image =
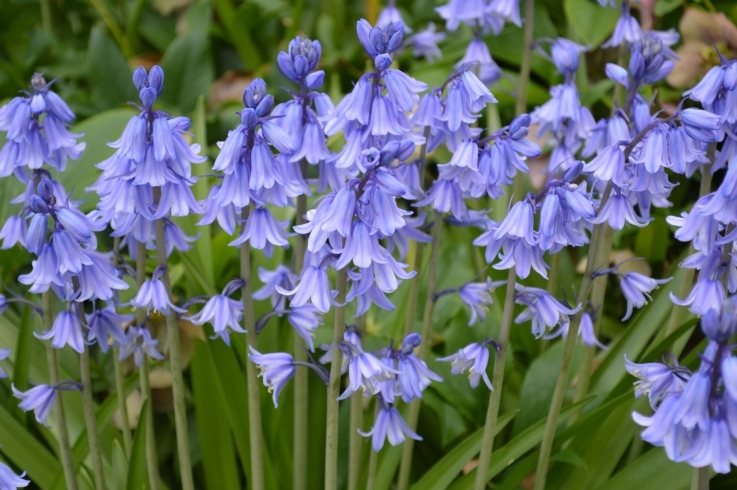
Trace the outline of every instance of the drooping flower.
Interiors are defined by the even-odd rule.
[[[404,442],[406,437],[421,441],[422,437],[412,431],[405,422],[397,409],[383,401],[379,394],[379,402],[382,407],[379,411],[374,425],[370,431],[366,432],[358,431],[362,436],[372,438],[372,448],[375,452],[379,452],[387,439],[392,446],[396,446]]]
[[[0,463],[0,487],[3,490],[11,490],[17,488],[25,488],[30,484],[30,480],[24,479],[26,472],[21,473],[20,475],[16,475],[8,466],[3,463]]]
[[[243,315],[243,305],[241,301],[234,300],[229,297],[232,293],[243,285],[243,280],[236,279],[228,283],[220,295],[215,295],[210,298],[200,312],[194,315],[187,317],[191,322],[197,325],[202,325],[209,322],[213,327],[214,331],[214,338],[220,337],[229,347],[230,343],[229,330],[239,333],[243,333],[247,332],[239,325]]]
[[[154,360],[163,360],[164,356],[157,350],[158,339],[152,339],[150,333],[146,328],[130,326],[126,334],[126,342],[121,347],[119,353],[119,358],[121,361],[133,355],[135,367],[140,367],[144,360],[144,353]]]
[[[268,387],[269,394],[271,392],[275,407],[278,407],[278,397],[284,387],[294,375],[296,371],[293,357],[289,354],[285,353],[281,353],[261,354],[249,345],[250,352],[249,359],[257,365],[261,371],[259,376],[263,378],[263,384]]]
[[[58,313],[51,329],[40,334],[33,333],[38,338],[42,340],[52,339],[51,344],[54,348],[60,349],[67,345],[71,347],[80,354],[84,351],[84,341],[82,327],[78,314],[75,310],[74,306],[70,305],[70,307]]]
[[[485,383],[490,390],[494,389],[488,377],[487,368],[489,357],[488,344],[497,345],[492,341],[487,339],[479,343],[472,343],[458,351],[457,353],[437,360],[441,362],[451,362],[451,374],[460,374],[469,369],[470,387],[475,388],[479,385],[479,381],[483,379]]]

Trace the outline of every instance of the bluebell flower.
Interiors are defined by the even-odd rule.
[[[352,326],[347,326],[344,335],[344,342],[353,344],[360,347],[361,345],[361,341],[359,335]],[[333,353],[333,343],[328,344],[321,344],[319,348],[325,352],[319,359],[319,362],[323,364],[332,363]],[[351,357],[342,355],[341,374],[345,374],[347,372]]]
[[[581,54],[587,51],[586,47],[564,38],[556,38],[551,44],[551,57],[559,73],[565,76],[571,76],[577,71],[580,61]]]
[[[507,22],[512,23],[519,27],[523,24],[520,17],[519,0],[491,0],[488,6],[487,12],[499,17]]]
[[[420,207],[432,204],[433,209],[440,213],[446,213],[451,212],[454,217],[461,221],[465,221],[468,216],[468,210],[463,198],[460,187],[456,181],[444,179],[437,179],[431,186],[425,198],[417,201],[414,206]]]
[[[475,22],[484,16],[487,6],[485,0],[450,0],[447,4],[434,8],[438,13],[446,22],[446,29],[450,31],[455,31],[462,22],[474,27]]]
[[[471,308],[471,315],[468,325],[472,325],[478,321],[484,322],[488,308],[493,302],[493,298],[492,294],[497,287],[504,285],[507,281],[492,281],[488,276],[485,282],[475,283],[472,282],[458,288],[458,293],[461,300]]]
[[[271,271],[261,267],[258,270],[258,276],[260,280],[265,285],[253,292],[252,297],[258,300],[270,299],[271,304],[274,309],[284,309],[285,305],[285,297],[277,290],[277,286],[284,290],[290,290],[294,288],[298,278],[288,267],[280,264],[275,270]]]
[[[14,245],[18,244],[25,247],[25,239],[28,229],[26,220],[20,216],[10,216],[5,223],[0,231],[0,238],[3,242],[0,248],[4,250],[11,249]]]
[[[431,381],[443,382],[443,379],[427,367],[426,363],[413,354],[414,350],[419,346],[421,339],[418,334],[413,333],[406,336],[402,344],[401,349],[397,354],[397,382],[400,389],[401,395],[405,403],[409,403],[415,398],[422,398],[422,392],[430,385]]]
[[[319,312],[328,313],[334,297],[337,293],[330,290],[330,283],[325,268],[321,266],[307,266],[302,274],[299,284],[289,291],[278,285],[275,287],[276,291],[285,296],[293,296],[290,302],[290,306],[303,306],[309,302],[316,307]]]
[[[635,226],[640,227],[646,226],[649,220],[642,221],[635,213],[634,208],[629,196],[619,189],[614,189],[605,204],[599,210],[598,215],[590,221],[595,224],[607,222],[610,227],[615,230],[620,230],[624,227],[625,223],[629,223]]]
[[[229,243],[229,245],[238,247],[248,241],[252,248],[260,250],[265,250],[267,257],[271,255],[272,246],[279,246],[288,248],[289,244],[273,217],[270,211],[265,207],[255,207],[249,214],[243,231],[237,239]]]
[[[382,28],[387,26],[391,23],[399,23],[404,24],[401,14],[397,8],[395,1],[390,0],[386,5],[380,12],[377,18],[376,22],[376,26]]]
[[[134,363],[136,367],[140,367],[144,360],[144,354],[148,355],[151,359],[158,360],[163,360],[164,356],[157,350],[158,339],[152,339],[149,331],[143,327],[130,326],[127,331],[126,336],[126,341],[121,347],[119,353],[119,358],[121,361],[133,355]]]
[[[302,306],[291,306],[287,314],[287,319],[289,323],[294,329],[297,334],[305,341],[311,351],[314,352],[314,339],[315,333],[319,325],[323,323],[321,312],[313,304],[306,304]]]
[[[382,26],[378,26],[372,28],[368,21],[362,19],[357,22],[357,29],[358,37],[367,54],[374,59],[383,54],[391,54],[398,50],[402,44],[405,32],[405,28],[403,23],[394,21]]]
[[[711,310],[719,311],[726,298],[726,293],[724,287],[718,278],[707,277],[702,279],[701,274],[698,280],[687,297],[683,299],[679,299],[674,293],[670,293],[670,298],[673,303],[682,306],[689,306],[689,310],[696,315],[700,316],[704,315]]]
[[[10,490],[16,488],[25,488],[30,484],[30,480],[24,479],[26,472],[21,473],[20,475],[16,475],[8,466],[3,463],[0,463],[0,487],[4,490]]]
[[[348,397],[355,392],[360,391],[367,395],[375,393],[376,385],[382,381],[392,379],[398,372],[382,362],[372,354],[365,352],[360,345],[349,342],[342,342],[340,347],[344,354],[349,360],[348,370],[349,378],[349,384],[345,391],[337,399],[342,400]]]
[[[570,321],[570,317],[580,311],[582,307],[580,304],[573,308],[563,304],[555,298],[548,292],[542,289],[538,288],[524,286],[518,283],[514,286],[517,292],[515,296],[515,302],[528,307],[515,319],[515,323],[521,324],[527,321],[532,321],[532,333],[537,338],[543,337],[547,332],[548,329],[553,330],[557,325],[566,330]]]
[[[34,387],[24,392],[17,390],[12,384],[11,386],[14,396],[21,400],[19,407],[24,411],[34,410],[37,422],[48,427],[47,420],[50,413],[57,399],[57,387],[43,384]],[[79,389],[79,387],[71,383],[64,383],[71,386],[67,389]]]
[[[375,452],[379,452],[387,439],[392,446],[396,446],[404,442],[406,437],[409,437],[416,440],[423,440],[420,436],[410,429],[408,425],[403,420],[401,415],[397,409],[380,399],[380,403],[382,407],[379,411],[374,425],[370,431],[366,432],[359,431],[359,433],[365,437],[372,437],[372,448]]]
[[[648,300],[652,300],[650,293],[660,285],[669,282],[673,277],[669,278],[657,280],[636,272],[625,272],[627,273],[615,272],[620,278],[620,286],[627,302],[627,310],[625,315],[622,319],[622,321],[629,319],[633,312],[634,308],[641,308],[646,304]]]
[[[534,218],[534,207],[528,198],[514,204],[505,218],[499,225],[494,236],[497,241],[505,237],[522,238],[530,245],[534,246],[537,242],[536,238],[533,232]]]
[[[641,40],[644,35],[640,26],[636,18],[632,17],[630,11],[630,6],[628,1],[622,1],[621,16],[616,25],[612,36],[609,40],[602,44],[602,47],[606,48],[619,46],[624,43],[631,44]]]
[[[625,366],[628,373],[640,379],[635,384],[635,397],[639,398],[644,395],[648,397],[650,404],[654,407],[670,392],[682,390],[685,383],[670,366],[660,363],[648,363],[640,364],[632,362],[625,356]]]
[[[0,361],[7,359],[11,353],[11,349],[0,349]],[[6,372],[2,369],[0,367],[0,378],[7,378],[8,376]]]
[[[42,74],[34,74],[31,80],[31,92],[25,92],[26,97],[16,97],[0,109],[0,131],[7,131],[6,142],[0,150],[0,177],[6,177],[26,166],[30,169],[38,170],[46,163],[58,171],[65,171],[68,159],[77,160],[85,149],[85,142],[77,143],[77,139],[83,135],[69,133],[67,126],[76,117],[64,101],[50,89],[55,80],[47,83]]]
[[[178,313],[186,313],[186,310],[175,306],[172,302],[161,279],[164,270],[158,267],[151,279],[144,281],[135,297],[131,301],[131,305],[138,308],[145,308],[147,313],[150,314],[152,310],[167,316],[172,310]]]
[[[77,313],[73,304],[69,304],[69,308],[58,313],[50,330],[39,334],[33,333],[36,337],[42,340],[52,339],[51,346],[55,348],[60,349],[68,345],[81,354],[84,350],[84,341],[82,327]]]
[[[479,36],[475,36],[468,45],[462,59],[456,64],[456,68],[460,68],[464,65],[471,64],[476,67],[479,80],[485,85],[491,85],[497,82],[500,78],[502,73],[501,69],[495,62],[492,57],[486,42]]]
[[[436,27],[433,22],[429,22],[426,29],[420,30],[413,34],[405,41],[405,45],[411,48],[415,57],[422,57],[431,63],[436,59],[442,57],[442,53],[437,44],[445,39],[446,34],[442,32],[436,32]]]
[[[479,385],[479,381],[483,379],[485,383],[490,390],[494,389],[488,377],[487,368],[489,357],[488,345],[494,343],[488,339],[478,343],[472,343],[458,351],[457,353],[437,360],[441,362],[451,362],[451,374],[460,374],[469,369],[470,387],[475,388]]]
[[[134,318],[134,315],[119,315],[111,304],[101,309],[95,309],[92,314],[86,315],[88,331],[87,340],[92,343],[96,340],[102,352],[107,353],[109,345],[119,346],[125,344],[127,340],[122,324],[131,322]]]
[[[283,353],[261,354],[249,345],[250,352],[248,358],[258,366],[261,372],[259,376],[263,378],[263,384],[268,387],[269,394],[271,392],[275,407],[278,407],[278,397],[284,387],[294,375],[296,371],[293,357],[289,354]]]
[[[243,315],[243,305],[241,301],[234,300],[229,297],[233,292],[242,286],[243,281],[237,279],[228,283],[220,295],[215,295],[210,298],[200,312],[194,315],[187,317],[192,323],[199,325],[206,323],[210,323],[213,327],[214,331],[213,339],[219,337],[228,345],[230,345],[229,329],[238,333],[245,333],[245,330],[239,325]]]

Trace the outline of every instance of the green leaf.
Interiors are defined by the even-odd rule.
[[[488,480],[490,480],[528,451],[537,445],[542,439],[545,428],[545,420],[542,420],[529,428],[513,439],[501,448],[495,450],[492,455],[488,476]],[[559,417],[559,424],[563,423],[570,417],[584,407],[596,397],[592,396],[577,403],[571,405],[562,410]],[[476,472],[476,468],[453,483],[450,490],[464,490],[473,488]]]
[[[668,226],[662,216],[656,216],[647,226],[639,230],[637,234],[635,250],[635,254],[643,257],[650,263],[664,262],[669,246],[669,231]]]
[[[654,448],[627,466],[598,488],[597,490],[647,489],[689,490],[693,469],[685,463],[675,463],[669,460],[662,448]]]
[[[214,77],[214,70],[209,50],[209,44],[207,36],[200,32],[193,32],[177,37],[167,49],[161,61],[161,66],[166,75],[165,82],[165,88],[161,96],[162,100],[176,106],[185,114],[193,111],[200,96],[204,94],[209,94]]]
[[[587,468],[586,462],[582,459],[580,455],[578,454],[569,447],[567,447],[551,457],[550,461],[556,462],[564,462],[582,469],[586,470]],[[566,488],[572,488],[571,486]]]
[[[92,86],[92,98],[98,110],[109,109],[137,99],[137,94],[131,78],[132,73],[123,54],[119,48],[102,27],[96,26],[91,31],[87,56],[87,75]]]
[[[127,484],[127,478],[128,462],[123,447],[119,441],[115,441],[112,452],[112,457],[113,477],[112,486],[113,490],[126,490]]]
[[[481,428],[462,442],[449,452],[428,471],[422,477],[412,488],[414,490],[441,490],[447,488],[450,483],[457,477],[463,468],[473,457],[477,456],[480,450],[483,436],[484,428]],[[519,413],[515,411],[502,415],[498,420],[495,435],[505,428],[508,423]]]
[[[148,474],[146,454],[146,444],[147,422],[149,413],[148,406],[151,399],[146,399],[141,408],[141,413],[135,433],[128,466],[126,490],[145,490],[150,489]]]
[[[87,211],[93,209],[97,201],[97,195],[93,193],[85,193],[85,188],[94,183],[101,173],[95,166],[111,156],[114,150],[106,144],[117,140],[121,135],[131,117],[137,113],[133,108],[120,108],[102,112],[86,119],[73,127],[72,132],[84,135],[82,139],[86,144],[86,148],[79,160],[69,162],[66,171],[57,175],[59,180],[69,192],[73,191],[73,199],[85,200],[80,209]]]
[[[217,384],[213,382],[217,375],[205,343],[197,341],[195,345],[195,353],[191,366],[191,371],[196,420],[206,484],[206,488],[221,489],[234,489],[240,486],[235,453],[232,441],[230,426],[228,422],[225,399]]]
[[[686,0],[658,0],[654,6],[654,12],[657,17],[661,17],[667,14],[681,6]]]
[[[534,360],[527,372],[521,389],[519,401],[520,411],[519,416],[515,418],[512,434],[513,438],[536,422],[543,419],[547,416],[556,381],[562,362],[564,343],[559,342],[544,352],[541,356]]]
[[[603,8],[592,0],[564,0],[564,9],[566,17],[572,26],[586,45],[593,47],[599,46],[612,32],[620,16],[620,12],[618,8]]]
[[[251,38],[246,27],[239,22],[232,0],[213,0],[214,6],[220,20],[223,24],[228,35],[235,46],[238,53],[245,68],[252,70],[257,69],[261,64],[260,55],[255,43]]]
[[[51,489],[57,476],[63,472],[60,464],[52,453],[10,415],[4,406],[0,405],[0,440],[2,444],[0,450],[8,459],[28,473],[28,477],[43,490]]]

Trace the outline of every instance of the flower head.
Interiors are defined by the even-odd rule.
[[[278,397],[283,388],[294,375],[296,371],[293,357],[289,354],[285,353],[262,354],[249,346],[250,352],[249,359],[257,365],[261,371],[259,376],[263,378],[263,384],[268,387],[268,391],[272,394],[274,405],[278,408]]]
[[[488,344],[497,345],[492,341],[487,339],[480,343],[472,343],[458,351],[455,355],[437,359],[441,362],[451,362],[451,374],[461,374],[468,369],[471,388],[476,388],[482,378],[490,390],[494,389],[488,377],[487,368],[489,357]]]

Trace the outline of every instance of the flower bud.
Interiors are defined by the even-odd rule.
[[[147,109],[151,109],[156,101],[157,95],[156,90],[151,87],[145,87],[139,91],[139,97],[142,103]]]
[[[252,81],[246,88],[243,95],[243,102],[246,107],[253,108],[255,109],[261,101],[267,95],[267,90],[265,82],[262,79],[258,78]]]
[[[149,86],[155,89],[158,96],[162,93],[164,84],[164,73],[161,67],[156,65],[151,68],[148,76],[149,82]]]
[[[521,114],[513,119],[509,127],[509,133],[513,135],[519,131],[520,129],[525,128],[529,126],[531,122],[531,117],[527,114]]]
[[[37,188],[37,192],[41,199],[46,203],[53,204],[52,199],[54,199],[53,190],[53,184],[50,180],[46,179],[42,179],[39,183]]]
[[[46,240],[47,224],[47,218],[45,214],[37,214],[32,217],[26,236],[25,244],[28,251],[36,255],[40,255]]]
[[[376,69],[380,71],[384,71],[388,69],[391,65],[393,61],[390,55],[386,54],[382,54],[375,58],[375,65]]]
[[[307,88],[312,89],[316,89],[323,85],[324,81],[324,75],[325,75],[323,70],[320,70],[309,74],[305,79],[305,84]]]
[[[47,203],[43,199],[37,195],[33,195],[30,199],[30,207],[33,212],[39,214],[44,214],[49,212],[49,207]]]
[[[138,66],[133,73],[133,82],[136,88],[139,90],[145,86],[148,82],[148,79],[145,68],[142,66]]]
[[[274,98],[271,94],[266,94],[260,101],[255,109],[256,114],[261,117],[264,117],[270,114],[274,106]]]
[[[241,113],[241,124],[245,127],[249,129],[253,129],[258,122],[258,116],[253,108],[245,108]]]
[[[79,210],[63,207],[57,209],[56,215],[65,230],[69,232],[82,242],[92,237],[86,217]]]
[[[583,169],[583,162],[579,161],[575,161],[564,173],[562,179],[563,180],[569,183],[571,183],[577,179],[581,173]]]

